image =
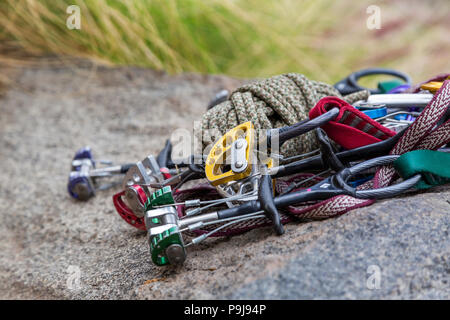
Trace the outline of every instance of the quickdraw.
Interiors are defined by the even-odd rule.
[[[406,74],[395,70],[379,68],[371,68],[358,71],[351,74],[347,77],[335,84],[334,87],[343,95],[352,93],[363,90],[369,90],[373,94],[385,93],[398,87],[403,85],[403,88],[409,88],[411,84],[411,78]],[[370,89],[360,86],[358,82],[361,78],[376,75],[388,75],[396,77],[403,80],[404,82],[393,81],[381,83],[380,82],[377,89]]]

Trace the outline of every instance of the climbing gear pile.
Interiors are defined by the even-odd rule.
[[[180,264],[187,258],[188,248],[201,242],[211,236],[232,236],[258,227],[271,226],[278,236],[285,232],[283,225],[291,221],[305,221],[329,218],[372,203],[378,199],[391,198],[412,190],[426,189],[450,182],[450,112],[450,85],[449,74],[439,76],[413,87],[408,76],[392,70],[370,69],[357,72],[333,86],[309,80],[300,74],[286,74],[246,85],[236,90],[224,101],[224,92],[219,93],[210,104],[202,120],[203,129],[217,129],[220,137],[215,137],[207,130],[201,133],[202,143],[212,146],[206,155],[196,155],[174,162],[171,157],[172,146],[169,140],[157,157],[151,155],[136,163],[112,168],[96,169],[91,153],[81,149],[74,158],[69,187],[72,196],[84,199],[96,189],[95,179],[115,173],[124,174],[121,191],[113,196],[113,203],[120,216],[133,227],[147,231],[151,258],[155,265]],[[404,81],[386,81],[379,84],[377,90],[370,90],[357,85],[358,78],[375,74],[391,74]],[[188,181],[198,181],[195,187],[184,187]]]

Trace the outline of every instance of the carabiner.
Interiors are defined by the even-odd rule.
[[[392,69],[376,68],[370,68],[361,70],[360,70],[351,74],[347,77],[336,83],[334,86],[342,95],[347,95],[359,91],[364,90],[368,90],[372,94],[377,94],[384,93],[379,89],[372,89],[360,86],[357,81],[363,77],[374,75],[390,75],[402,79],[406,85],[411,85],[411,78],[406,74]]]

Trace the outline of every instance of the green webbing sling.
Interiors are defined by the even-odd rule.
[[[428,150],[415,150],[401,155],[394,163],[394,167],[403,179],[405,180],[417,174],[422,174],[422,178],[416,186],[417,189],[426,189],[438,185],[446,184],[450,182],[450,153]]]

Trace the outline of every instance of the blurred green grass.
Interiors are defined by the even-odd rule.
[[[330,82],[335,81],[360,67],[377,66],[395,67],[417,77],[421,77],[448,70],[448,60],[443,54],[449,48],[448,35],[448,13],[448,0],[437,0],[433,5],[418,1],[380,1],[286,0],[272,1],[250,0],[119,0],[3,0],[0,4],[0,40],[15,44],[28,54],[38,56],[51,54],[90,58],[107,64],[144,66],[173,73],[186,72],[219,73],[240,77],[265,77],[286,72],[300,72],[314,79]],[[366,7],[371,4],[381,5],[382,30],[367,30],[366,25]],[[73,3],[81,7],[81,30],[69,30],[66,26],[66,8]],[[441,4],[436,12],[436,3]]]

